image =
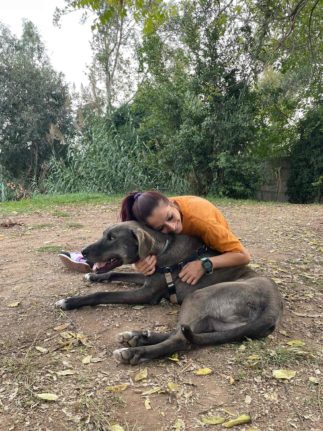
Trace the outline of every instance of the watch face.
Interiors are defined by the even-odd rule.
[[[213,265],[211,261],[209,259],[205,258],[203,259],[202,260],[202,265],[206,272],[207,273],[211,273],[213,269]]]

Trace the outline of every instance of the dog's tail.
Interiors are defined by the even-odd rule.
[[[206,345],[221,344],[231,342],[240,341],[246,338],[250,338],[252,339],[265,337],[274,331],[279,319],[275,316],[267,316],[259,316],[256,320],[239,327],[222,331],[218,331],[202,333],[194,333],[188,325],[181,325],[181,330],[186,339],[193,344],[200,345]]]

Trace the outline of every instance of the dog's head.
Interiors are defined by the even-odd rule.
[[[142,258],[148,256],[152,249],[155,241],[145,227],[136,222],[124,222],[112,225],[104,231],[101,239],[90,245],[82,250],[83,256],[91,263],[99,263],[100,272],[107,272],[115,268],[124,264],[130,264],[135,262]]]

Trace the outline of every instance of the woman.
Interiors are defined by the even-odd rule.
[[[122,201],[120,213],[121,221],[135,220],[141,222],[154,229],[166,233],[185,234],[198,237],[209,247],[221,253],[220,255],[208,258],[213,268],[219,268],[243,265],[250,263],[250,255],[230,229],[226,220],[222,214],[215,206],[205,199],[195,196],[179,196],[169,198],[157,191],[148,191],[144,193],[136,192],[129,193]],[[189,284],[196,284],[206,270],[201,260],[196,260],[185,265],[179,275],[180,279]],[[62,253],[60,257],[64,264],[70,268],[83,272],[87,272],[92,269],[82,258],[81,254]],[[154,273],[157,261],[156,256],[151,255],[139,261],[134,265],[136,270],[147,276]],[[94,265],[93,270],[100,269]]]

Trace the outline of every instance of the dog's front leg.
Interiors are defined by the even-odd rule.
[[[146,282],[145,281],[146,277],[140,273],[132,272],[127,273],[125,272],[108,272],[100,274],[93,273],[89,273],[84,276],[85,280],[93,282],[121,282],[132,283],[142,285]]]
[[[160,291],[160,288],[157,289],[148,284],[143,287],[136,290],[112,292],[99,292],[84,296],[72,297],[55,302],[56,307],[69,310],[86,306],[93,306],[101,304],[157,304],[163,296],[163,292]]]

